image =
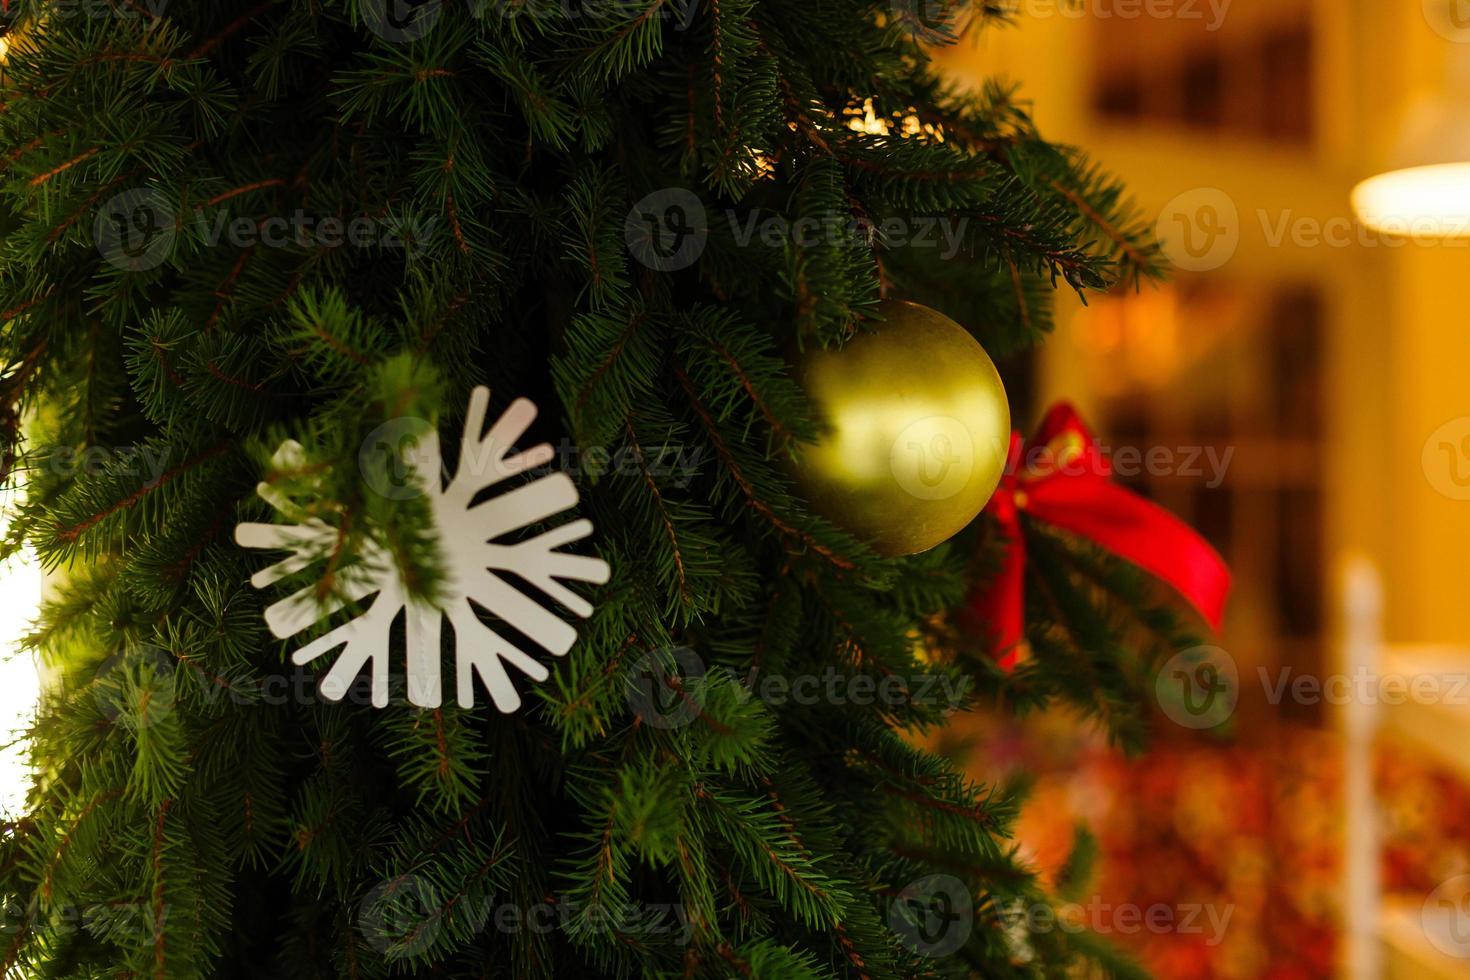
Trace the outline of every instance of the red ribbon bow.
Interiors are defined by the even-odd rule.
[[[985,510],[995,517],[1010,542],[1000,572],[990,585],[972,598],[970,612],[993,631],[993,648],[1002,667],[1011,670],[1019,657],[1024,636],[1024,573],[1026,556],[1021,514],[1088,540],[1172,586],[1218,631],[1230,585],[1230,572],[1221,556],[1195,531],[1166,510],[1112,482],[1110,466],[1074,409],[1062,402],[1051,409],[1029,445],[1013,432],[1004,477]]]

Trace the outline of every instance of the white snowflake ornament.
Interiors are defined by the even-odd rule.
[[[340,596],[324,604],[310,585],[268,607],[264,618],[275,637],[287,639],[354,601],[377,595],[362,613],[294,651],[293,662],[303,666],[341,647],[341,652],[318,685],[324,697],[339,701],[365,665],[370,665],[374,707],[385,707],[389,699],[389,637],[396,615],[406,608],[407,700],[423,708],[442,705],[440,657],[442,623],[446,616],[453,630],[458,704],[473,707],[477,675],[500,712],[514,712],[521,703],[508,666],[539,682],[549,675],[546,667],[478,618],[474,606],[483,608],[555,656],[565,655],[577,640],[576,628],[498,573],[510,572],[577,616],[587,618],[594,608],[563,582],[606,583],[611,571],[602,559],[557,550],[592,534],[592,522],[580,518],[518,543],[495,543],[497,539],[575,508],[580,495],[566,473],[552,473],[477,503],[482,492],[509,478],[549,463],[554,453],[546,443],[513,455],[513,448],[536,417],[537,409],[528,399],[517,399],[482,437],[489,396],[488,388],[478,386],[471,395],[458,467],[446,486],[442,478],[443,464],[437,430],[426,424],[416,443],[402,453],[408,489],[402,496],[428,495],[445,571],[439,609],[409,599],[395,562],[370,542],[359,562],[340,571]],[[291,550],[291,556],[251,576],[254,587],[265,588],[309,567],[329,553],[339,529],[306,514],[283,494],[262,481],[256,492],[294,524],[241,523],[235,541],[245,548]],[[277,450],[276,463],[287,467],[302,457],[302,446],[289,440]]]

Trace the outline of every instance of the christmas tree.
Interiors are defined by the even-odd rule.
[[[205,2],[9,3],[0,128],[4,210],[0,398],[6,480],[25,487],[5,553],[32,547],[51,569],[51,593],[29,643],[48,667],[47,693],[30,736],[37,779],[0,845],[6,977],[1056,976],[1073,969],[1133,973],[1101,940],[1038,915],[1086,876],[1086,838],[1059,882],[1038,882],[1008,840],[1021,786],[979,786],[920,742],[956,708],[1075,704],[1129,745],[1143,736],[1154,665],[1182,634],[1134,568],[1059,532],[1027,527],[1026,659],[1004,670],[966,598],[997,572],[1008,539],[985,517],[950,542],[912,557],[885,557],[794,488],[801,447],[824,429],[792,365],[882,326],[884,299],[942,310],[999,357],[1042,338],[1056,291],[1130,287],[1158,273],[1156,249],[1114,182],[1077,150],[1044,141],[1010,87],[957,92],[934,72],[929,50],[1008,20],[1007,3],[711,0]],[[455,568],[463,541],[434,515],[455,494],[462,509],[498,480],[525,505],[518,601],[498,578],[468,589]],[[467,595],[450,630],[423,617],[450,593]]]

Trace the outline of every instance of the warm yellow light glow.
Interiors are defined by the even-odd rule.
[[[843,112],[848,128],[853,131],[879,136],[888,135],[896,130],[904,138],[923,137],[940,143],[945,140],[943,126],[922,122],[911,106],[906,114],[883,118],[877,117],[873,98],[866,98],[861,109],[854,106],[847,107]]]
[[[1352,192],[1352,206],[1360,221],[1375,231],[1412,238],[1470,238],[1470,161],[1409,168],[1378,175],[1360,183]]]
[[[39,678],[35,662],[30,654],[17,649],[17,641],[30,627],[41,598],[41,570],[33,555],[26,553],[6,564],[0,564],[0,814],[12,818],[21,812],[31,775],[26,759],[26,745],[16,737],[31,723],[39,696]],[[15,500],[12,493],[0,492],[0,530],[6,525],[5,515]]]

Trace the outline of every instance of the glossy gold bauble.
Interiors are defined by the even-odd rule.
[[[840,350],[811,350],[798,364],[799,380],[827,427],[819,442],[801,445],[794,473],[800,488],[813,509],[889,557],[919,553],[940,544],[970,523],[985,506],[1002,477],[1011,433],[1008,403],[999,374],[981,345],[961,326],[934,310],[914,303],[890,301],[880,304],[878,329],[859,335]]]

